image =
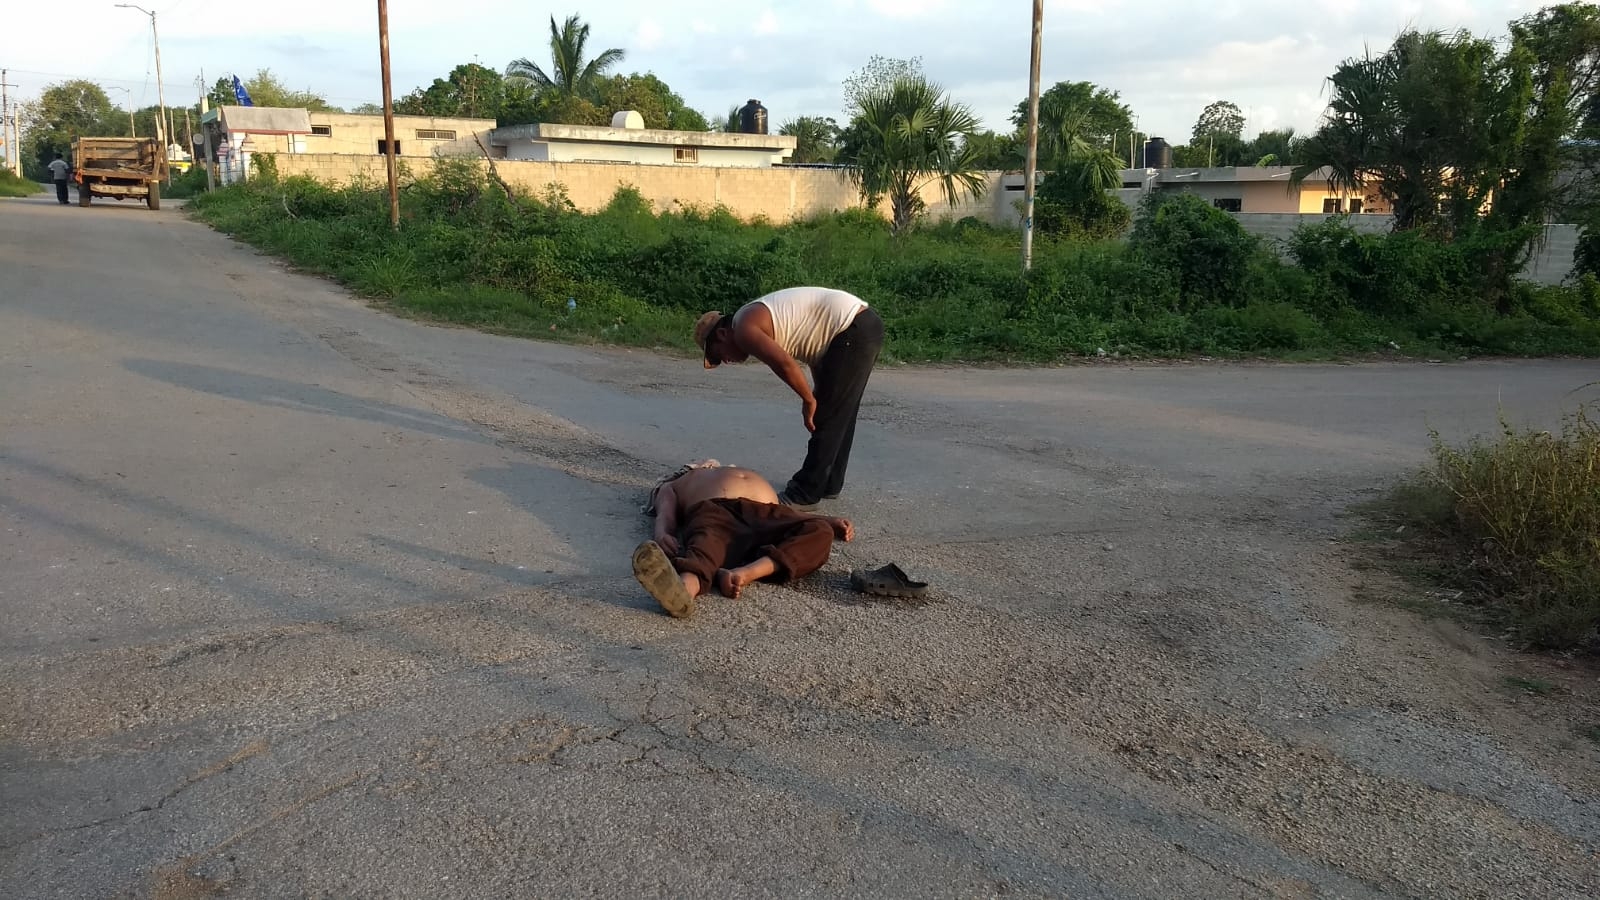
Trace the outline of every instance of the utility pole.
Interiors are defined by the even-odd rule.
[[[385,149],[390,206],[390,224],[392,229],[399,230],[399,211],[395,137],[391,83],[387,0],[377,0],[379,21],[382,89],[385,126]],[[1035,0],[1036,5],[1043,0]]]
[[[162,80],[161,58],[155,12],[134,4],[118,3],[117,7],[135,9],[149,16],[151,25],[158,87],[158,101],[160,109],[157,123],[158,137],[162,145],[161,152],[164,158],[168,152],[170,127],[167,121],[167,109],[164,99],[164,86]],[[171,185],[171,174],[170,167],[164,167],[166,171],[166,182]]]
[[[1043,0],[1034,0],[1032,15],[1032,39],[1028,104],[1027,147],[1025,167],[1024,202],[1022,246],[1022,262],[1024,272],[1031,270],[1034,220],[1035,184],[1037,172],[1037,151],[1038,139]]]
[[[197,80],[197,88],[199,95],[199,106],[201,118],[201,135],[202,143],[205,149],[205,167],[207,178],[207,192],[215,190],[215,168],[210,137],[205,126],[205,117],[208,111],[209,103],[205,88],[205,81],[203,68]],[[190,151],[193,152],[193,144]]]
[[[8,90],[10,86],[7,79],[8,70],[0,68],[0,143],[4,143],[6,148],[6,164],[8,169],[16,169],[15,164],[17,160],[18,148],[12,140],[12,130]]]

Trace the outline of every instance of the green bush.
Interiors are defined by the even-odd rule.
[[[191,205],[205,221],[313,272],[327,274],[401,311],[512,334],[689,348],[689,324],[705,308],[731,309],[762,293],[803,283],[850,289],[874,305],[889,323],[886,357],[898,360],[1049,360],[1077,354],[1170,355],[1324,354],[1390,352],[1392,341],[1413,353],[1600,353],[1600,283],[1591,278],[1569,288],[1518,287],[1504,310],[1474,294],[1470,255],[1414,236],[1358,236],[1336,225],[1307,231],[1291,243],[1299,265],[1282,262],[1228,216],[1191,196],[1145,206],[1128,242],[1039,234],[1028,274],[1020,270],[1020,233],[969,219],[922,224],[895,236],[878,213],[858,208],[790,223],[740,222],[724,208],[657,210],[635,189],[623,185],[602,210],[578,213],[559,184],[508,198],[477,160],[440,159],[421,175],[402,177],[400,230],[389,228],[386,188],[374,182],[334,188],[303,177],[262,178],[202,195]]]
[[[1129,246],[1141,259],[1176,276],[1180,291],[1180,311],[1190,311],[1207,306],[1243,305],[1247,300],[1242,288],[1253,261],[1265,252],[1257,238],[1245,231],[1236,219],[1195,195],[1152,192],[1142,205],[1129,239]]]

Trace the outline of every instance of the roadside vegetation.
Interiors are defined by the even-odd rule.
[[[37,182],[17,176],[8,169],[0,169],[0,197],[29,197],[41,192],[41,187]]]
[[[200,197],[194,207],[206,222],[293,263],[418,316],[518,335],[687,349],[690,323],[704,308],[730,309],[770,289],[811,282],[853,290],[881,310],[889,324],[889,355],[900,361],[1050,361],[1081,355],[1318,357],[1395,352],[1421,356],[1600,354],[1600,283],[1590,276],[1567,288],[1516,283],[1510,297],[1491,296],[1478,261],[1483,249],[1470,237],[1440,243],[1416,234],[1362,235],[1337,220],[1304,229],[1289,242],[1290,260],[1283,260],[1226,214],[1193,197],[1156,194],[1138,216],[1126,241],[1085,238],[1073,233],[1037,241],[1033,271],[1021,274],[1019,235],[972,220],[912,226],[897,236],[879,215],[858,209],[790,224],[740,221],[723,209],[656,212],[632,188],[621,187],[606,208],[588,215],[575,210],[556,185],[537,196],[507,196],[473,160],[440,160],[402,187],[402,227],[390,231],[385,191],[374,183],[333,188],[307,179],[266,177]]]
[[[1458,593],[1456,602],[1535,648],[1600,652],[1600,424],[1587,404],[1568,417],[1558,433],[1505,427],[1495,438],[1450,447],[1435,436],[1431,465],[1402,483],[1378,509],[1387,545],[1384,555]]]

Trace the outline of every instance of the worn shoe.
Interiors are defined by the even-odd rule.
[[[632,556],[633,574],[642,587],[658,602],[667,613],[676,618],[688,618],[694,614],[696,605],[670,560],[660,546],[653,541],[645,541],[636,548]]]
[[[779,503],[785,506],[804,512],[811,512],[818,508],[819,503],[803,503],[796,500],[785,490],[778,494]]]

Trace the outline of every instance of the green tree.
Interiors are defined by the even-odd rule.
[[[254,107],[302,108],[313,111],[339,112],[339,108],[330,104],[321,96],[309,90],[299,91],[290,89],[268,69],[264,68],[248,79],[241,79]],[[207,96],[213,106],[238,105],[230,77],[219,78]]]
[[[1330,78],[1330,98],[1323,126],[1305,142],[1291,181],[1297,183],[1326,166],[1332,190],[1360,194],[1377,192],[1392,206],[1397,230],[1430,227],[1449,233],[1479,212],[1488,192],[1505,170],[1508,149],[1514,141],[1526,109],[1525,91],[1501,64],[1493,43],[1464,33],[1451,34],[1404,32],[1386,54],[1345,61]]]
[[[1216,101],[1207,105],[1199,116],[1192,133],[1192,140],[1196,145],[1203,143],[1208,138],[1228,137],[1236,140],[1241,139],[1246,122],[1243,113],[1237,105],[1230,101]]]
[[[1016,133],[1002,134],[991,131],[984,131],[972,135],[967,139],[974,152],[974,165],[983,170],[990,171],[1020,171],[1025,165],[1025,149],[1022,139]]]
[[[1120,236],[1132,221],[1132,210],[1108,191],[1120,186],[1122,160],[1108,151],[1096,149],[1083,156],[1066,161],[1063,166],[1044,179],[1036,194],[1035,225],[1043,233],[1100,240]]]
[[[906,229],[924,208],[920,190],[936,183],[950,206],[960,204],[963,193],[980,198],[987,184],[975,164],[976,156],[967,139],[978,130],[978,121],[969,108],[950,99],[938,85],[921,76],[910,76],[871,88],[860,97],[857,113],[839,154],[865,201],[873,207],[886,196],[891,205],[891,223],[897,233]]]
[[[610,69],[621,63],[625,55],[623,50],[615,48],[605,50],[591,58],[585,56],[590,35],[590,26],[573,13],[559,28],[552,15],[549,22],[550,32],[549,44],[551,64],[549,72],[526,57],[514,60],[507,66],[506,79],[530,82],[536,93],[552,92],[566,98],[578,97],[594,102],[600,83]]]
[[[70,160],[73,139],[83,136],[119,136],[127,133],[127,112],[118,110],[98,84],[82,79],[74,79],[49,86],[41,94],[38,100],[23,106],[19,118],[21,141],[20,152],[29,176],[45,181],[46,167],[58,151]]]
[[[1255,157],[1254,165],[1294,166],[1297,141],[1293,127],[1284,129],[1263,131],[1249,143],[1247,157]]]
[[[851,73],[843,82],[844,110],[852,119],[861,112],[861,104],[866,97],[880,93],[902,79],[923,77],[921,56],[903,59],[873,55],[864,67]]]
[[[1121,102],[1118,93],[1086,82],[1058,82],[1040,95],[1038,152],[1041,168],[1054,169],[1064,164],[1067,157],[1081,153],[1084,146],[1108,149],[1123,147],[1133,131],[1131,109]],[[1028,121],[1027,103],[1023,100],[1015,109],[1011,121],[1020,129],[1025,129]]]
[[[355,106],[349,111],[354,114],[363,115],[383,115],[384,111],[382,104],[378,103],[369,102]]]
[[[834,119],[825,117],[803,116],[784,123],[779,130],[779,134],[797,138],[797,147],[791,159],[793,163],[832,163],[838,152],[838,142],[841,130]]]
[[[500,73],[476,63],[467,63],[454,67],[447,77],[435,79],[429,87],[416,89],[394,104],[398,114],[492,119],[497,118],[504,102],[505,90],[504,80]]]
[[[598,107],[608,115],[625,110],[640,112],[647,128],[689,131],[703,131],[708,130],[703,116],[686,105],[682,97],[652,73],[635,73],[602,79],[597,89]]]

